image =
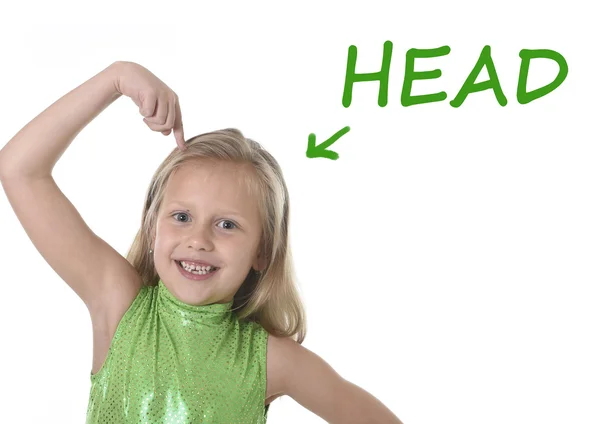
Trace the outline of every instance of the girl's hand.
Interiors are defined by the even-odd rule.
[[[131,98],[138,107],[144,121],[148,127],[154,131],[161,131],[166,137],[173,129],[177,144],[182,151],[186,149],[182,123],[181,111],[177,94],[147,69],[139,64],[132,62],[120,62],[121,68],[115,86],[119,93]]]

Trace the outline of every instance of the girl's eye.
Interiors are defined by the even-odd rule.
[[[227,223],[228,227],[223,228],[225,229],[232,229],[237,228],[237,224],[229,220],[223,220],[219,222],[222,223]],[[179,215],[190,216],[186,213],[176,213],[171,216],[181,216]],[[189,221],[183,221],[179,220],[176,218],[177,221],[186,223]]]
[[[183,215],[187,216],[189,216],[185,213],[176,213],[171,216]],[[182,221],[177,220],[180,222],[182,222]],[[188,221],[183,221],[183,222],[187,222]]]
[[[228,223],[233,227],[225,228],[226,229],[233,229],[237,227],[237,225],[231,221],[227,220],[219,221],[222,223]]]

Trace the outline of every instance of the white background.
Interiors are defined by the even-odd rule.
[[[301,292],[308,312],[308,335],[303,345],[318,354],[345,378],[375,395],[406,424],[600,423],[599,263],[600,247],[600,153],[597,121],[599,96],[596,16],[585,1],[494,3],[433,1],[425,2],[302,2],[294,6],[281,3],[183,2],[32,2],[2,7],[2,59],[1,147],[47,106],[116,60],[134,61],[147,67],[179,94],[186,137],[231,126],[263,144],[280,161],[290,191],[292,212],[291,239]],[[1,413],[3,422],[38,423],[42,422],[83,423],[87,406],[92,358],[92,326],[86,306],[46,263],[28,238],[4,195],[0,196],[0,337]],[[154,170],[176,145],[174,137],[150,131],[131,99],[122,96],[81,132],[54,168],[53,177],[93,231],[125,256],[139,226],[144,194]],[[555,91],[524,106],[515,100],[521,49],[552,49],[564,55],[570,68],[567,78]],[[399,104],[407,49],[427,49],[450,45],[451,54],[435,59],[416,59],[416,70],[442,69],[440,79],[414,82],[413,95],[446,91],[446,101],[406,107]],[[386,40],[393,42],[387,107],[377,105],[378,82],[356,83],[350,108],[341,106],[348,46],[358,47],[357,72],[377,72]],[[471,94],[458,109],[449,105],[488,44],[508,104],[501,108],[491,90]],[[271,404],[269,423],[317,423],[325,421],[286,396]],[[345,126],[352,128],[330,148],[341,155],[337,161],[305,158],[308,135],[315,132],[319,143]],[[531,62],[529,91],[553,81],[558,65],[541,59]],[[477,81],[488,79],[485,69]]]

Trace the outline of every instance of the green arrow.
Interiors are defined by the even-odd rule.
[[[309,134],[308,141],[308,145],[306,155],[309,158],[316,158],[321,157],[331,159],[336,161],[339,157],[338,153],[326,149],[351,129],[347,126],[337,132],[325,141],[317,146],[316,143],[316,135],[313,133]]]

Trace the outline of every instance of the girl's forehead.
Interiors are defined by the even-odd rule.
[[[233,202],[248,202],[255,196],[256,192],[252,170],[245,164],[238,164],[227,162],[218,163],[206,161],[202,163],[187,163],[174,171],[169,178],[165,193],[165,201],[182,200],[191,201],[195,198],[211,197]]]

